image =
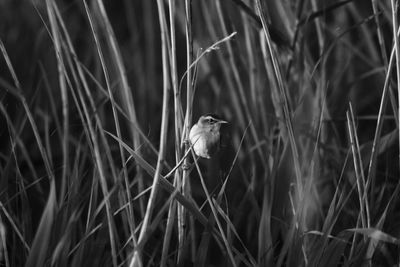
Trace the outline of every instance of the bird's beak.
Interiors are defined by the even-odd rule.
[[[223,120],[219,120],[218,123],[228,123],[228,122]]]

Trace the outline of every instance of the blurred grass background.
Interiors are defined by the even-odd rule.
[[[394,34],[398,31],[397,1],[318,1],[236,0],[102,1],[2,0],[0,4],[0,169],[0,266],[399,266],[399,159],[398,124],[399,110],[397,69],[400,49]],[[226,139],[223,149],[214,159],[193,161],[185,139],[191,126],[203,113],[218,113],[231,123],[223,130]]]

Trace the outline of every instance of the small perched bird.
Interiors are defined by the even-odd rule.
[[[190,142],[193,146],[194,151],[196,155],[200,157],[209,159],[220,149],[221,139],[221,134],[220,132],[221,124],[228,123],[228,122],[221,119],[217,116],[213,114],[208,114],[201,116],[196,124],[194,124],[190,131],[189,136]]]

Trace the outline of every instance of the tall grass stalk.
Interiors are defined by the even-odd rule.
[[[63,70],[63,66],[61,54],[61,46],[59,34],[60,32],[55,21],[54,13],[50,2],[46,0],[47,11],[49,15],[51,29],[56,53],[57,61],[57,67],[59,78],[59,84],[61,92],[62,107],[63,121],[62,140],[63,162],[63,170],[61,179],[62,183],[60,197],[60,203],[64,196],[67,189],[66,186],[67,177],[69,170],[69,111],[68,96],[67,92],[65,75]]]
[[[183,129],[182,124],[182,116],[181,112],[182,108],[181,103],[181,96],[179,91],[177,67],[176,50],[175,17],[175,0],[169,0],[168,4],[169,8],[170,39],[170,66],[172,87],[174,96],[174,115],[175,149],[175,161],[178,166],[181,159],[181,134]],[[162,250],[161,261],[160,266],[166,266],[167,259],[172,236],[172,232],[177,211],[177,207],[181,209],[180,205],[173,201],[171,201],[169,205],[168,216]],[[178,167],[174,174],[174,185],[178,191],[182,185],[181,172],[180,167]],[[182,219],[178,217],[178,233],[182,232],[180,221]],[[179,236],[179,248],[183,247],[181,236]]]
[[[392,27],[394,43],[395,48],[396,62],[396,75],[397,79],[398,99],[398,115],[400,118],[400,66],[400,48],[399,39],[397,33],[399,28],[398,27],[398,20],[397,16],[398,12],[398,1],[392,0],[391,0],[392,14]],[[399,132],[399,141],[400,139],[400,130]],[[400,150],[400,141],[399,143],[399,152]],[[399,158],[399,163],[400,161],[400,156]]]
[[[390,74],[392,71],[394,65],[395,53],[395,49],[394,45],[390,55],[389,62],[387,66],[386,74],[380,103],[379,110],[374,138],[371,150],[371,157],[369,161],[368,169],[367,184],[367,191],[370,187],[372,191],[373,190],[375,183],[377,158],[379,153],[379,143],[380,143],[383,124],[383,115],[387,105],[388,97],[388,92],[391,91],[390,86],[391,81],[390,80]],[[398,126],[397,113],[394,113],[396,123]],[[375,203],[373,200],[371,204]],[[398,30],[397,35],[400,33]]]
[[[138,242],[140,243],[146,236],[151,217],[155,206],[155,200],[158,191],[159,181],[165,158],[167,140],[169,105],[170,83],[169,74],[168,47],[166,35],[167,35],[167,26],[165,23],[165,17],[164,4],[162,0],[158,0],[157,2],[161,34],[162,59],[163,73],[163,92],[162,115],[160,139],[160,146],[156,169],[154,174],[152,188],[148,202],[146,212],[144,216]],[[141,266],[141,251],[135,251],[130,266]]]
[[[363,198],[365,190],[365,179],[363,171],[363,168],[360,156],[360,148],[359,143],[357,139],[357,135],[355,123],[351,103],[349,107],[349,112],[346,113],[347,118],[351,147],[353,155],[353,159],[357,185],[359,202],[360,210],[360,217],[362,225],[362,228],[368,228],[370,223],[366,215],[368,210],[368,206],[364,202],[364,198]]]
[[[183,136],[184,140],[189,140],[189,134],[192,123],[193,101],[194,98],[192,82],[192,71],[191,66],[193,58],[193,47],[192,24],[192,0],[185,0],[185,29],[186,51],[186,109],[184,123],[183,127],[184,129]],[[182,266],[184,258],[185,240],[184,233],[185,235],[186,219],[186,213],[183,207],[178,205],[178,238],[179,242],[178,255],[178,263]],[[190,183],[189,178],[189,171],[186,169],[184,169],[182,175],[182,191],[184,196],[190,197],[189,189]],[[185,141],[185,152],[191,149],[189,144]],[[184,165],[189,166],[190,163],[189,158],[186,158],[184,164]]]

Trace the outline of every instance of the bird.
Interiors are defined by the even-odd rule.
[[[193,125],[189,133],[189,140],[191,144],[196,155],[202,158],[211,159],[214,154],[220,149],[221,141],[221,125],[229,122],[223,120],[215,114],[205,114],[200,117],[197,123]]]

